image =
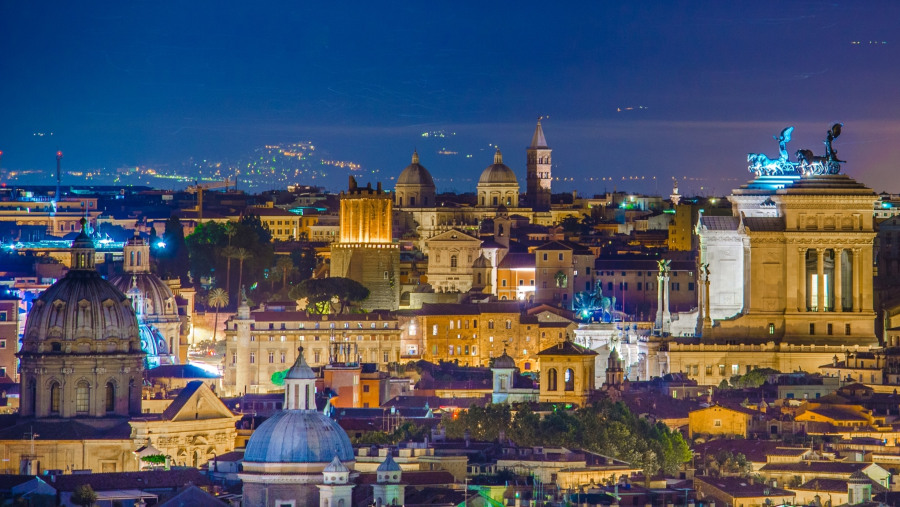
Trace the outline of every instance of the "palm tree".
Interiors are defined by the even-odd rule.
[[[288,277],[297,272],[292,259],[288,256],[279,256],[276,262],[276,268],[278,272],[282,277],[282,290],[286,289],[286,286]]]
[[[239,260],[239,282],[238,286],[242,291],[243,287],[242,281],[243,269],[243,261],[251,257],[252,257],[252,253],[245,248],[241,247],[242,248],[236,248],[232,254],[232,258]]]
[[[224,247],[221,251],[221,255],[225,257],[227,261],[226,266],[226,287],[225,289],[226,293],[230,295],[230,267],[236,248],[230,245]]]
[[[229,304],[229,296],[227,292],[221,288],[214,288],[209,293],[207,297],[207,304],[216,308],[213,339],[214,344],[216,341],[216,336],[218,323],[219,309]]]

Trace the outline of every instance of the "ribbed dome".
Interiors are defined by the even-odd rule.
[[[127,293],[133,286],[140,290],[143,300],[143,317],[145,322],[153,323],[163,321],[179,321],[177,304],[174,299],[174,295],[169,286],[153,273],[124,273],[110,278],[110,282],[123,293]]]
[[[254,463],[330,463],[335,457],[344,462],[355,460],[353,449],[346,432],[333,420],[321,413],[313,410],[285,410],[275,414],[260,425],[253,433],[247,444],[243,461]]]
[[[51,286],[38,297],[29,313],[25,327],[23,349],[37,353],[39,347],[46,341],[69,341],[86,339],[91,341],[138,340],[138,323],[130,302],[123,293],[93,269],[71,269],[65,277]],[[68,351],[63,346],[59,352],[84,353],[98,352],[129,351],[128,347],[119,342],[115,347],[77,346]],[[53,351],[50,346],[46,346],[45,352]]]
[[[509,167],[502,163],[502,155],[499,149],[495,152],[494,163],[486,168],[483,172],[479,180],[479,184],[517,184],[517,180],[514,172]]]
[[[483,253],[473,262],[473,268],[477,269],[490,268],[492,267],[491,262],[487,257],[486,258]]]
[[[504,369],[516,369],[516,364],[513,358],[507,354],[505,350],[503,354],[495,359],[493,363],[493,368]]]
[[[412,157],[412,163],[401,172],[397,180],[397,185],[414,185],[431,187],[435,187],[434,181],[428,170],[419,163],[419,157],[415,151]]]

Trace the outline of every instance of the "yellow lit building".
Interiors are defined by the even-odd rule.
[[[541,371],[539,401],[544,402],[572,404],[582,406],[587,404],[595,389],[595,359],[598,353],[568,341],[564,341],[547,348],[538,353]]]

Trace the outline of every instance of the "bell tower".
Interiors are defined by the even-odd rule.
[[[530,146],[526,149],[527,163],[527,198],[528,204],[534,211],[544,211],[549,210],[551,202],[551,184],[552,180],[551,163],[551,155],[552,151],[547,145],[541,125],[541,119],[538,120]]]

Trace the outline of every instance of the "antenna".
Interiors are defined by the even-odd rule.
[[[57,180],[55,196],[55,199],[58,203],[61,199],[60,198],[61,170],[61,160],[63,156],[62,151],[57,151],[56,157],[57,163]]]

